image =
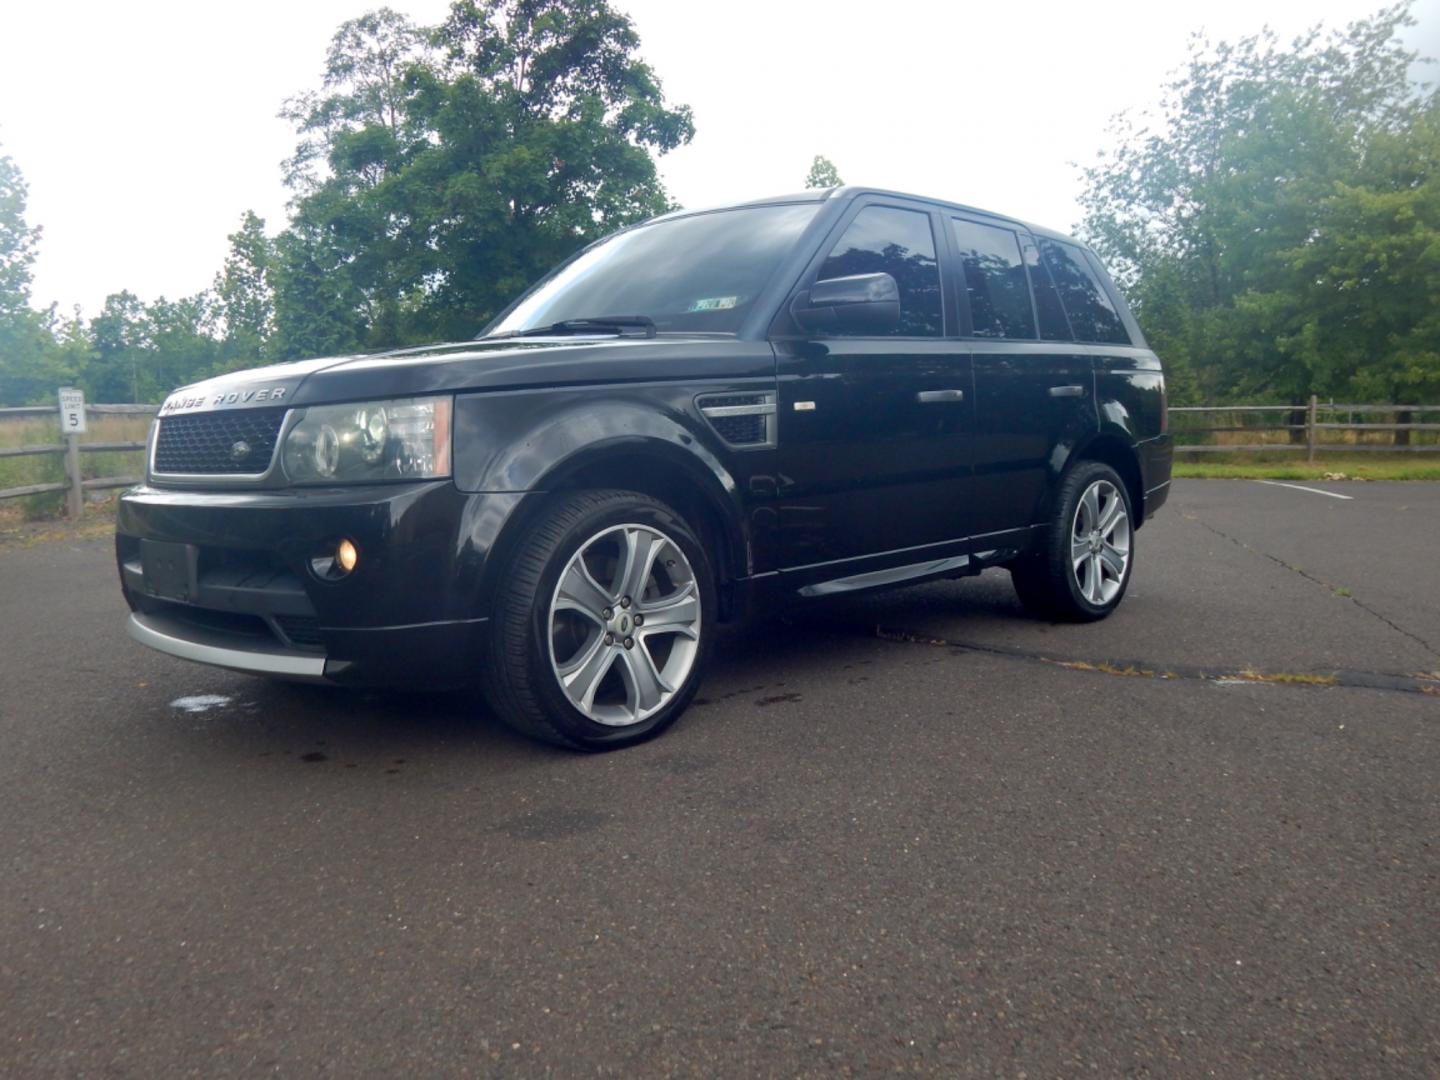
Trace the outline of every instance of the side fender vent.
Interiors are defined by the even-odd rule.
[[[775,443],[776,407],[774,394],[768,392],[718,394],[697,398],[697,405],[712,427],[727,444],[739,448],[753,449],[773,447]]]

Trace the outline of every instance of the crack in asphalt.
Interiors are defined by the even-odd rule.
[[[1217,528],[1193,514],[1182,512],[1181,517],[1197,524],[1219,537],[1249,552],[1264,558],[1314,584],[1321,586],[1336,595],[1349,600],[1358,607],[1391,629],[1419,645],[1433,656],[1440,658],[1440,650],[1419,635],[1396,623],[1390,618],[1353,595],[1348,587],[1334,585],[1281,558],[1254,546]]]
[[[1315,672],[1272,672],[1226,666],[1200,666],[1184,664],[1157,664],[1146,661],[1060,657],[1014,647],[963,641],[876,624],[873,636],[887,642],[945,648],[1037,663],[1073,671],[1165,681],[1177,680],[1202,681],[1217,685],[1257,684],[1396,691],[1440,696],[1440,680],[1426,675],[1409,675],[1342,669],[1334,669]]]

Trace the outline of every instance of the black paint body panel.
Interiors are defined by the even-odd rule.
[[[1034,541],[1065,470],[1079,456],[1103,457],[1124,473],[1142,521],[1164,502],[1169,489],[1171,452],[1161,366],[1116,296],[1134,346],[998,340],[969,335],[969,310],[944,223],[956,206],[889,193],[845,190],[792,197],[820,201],[815,219],[738,335],[596,335],[488,340],[285,364],[228,375],[175,392],[160,416],[284,405],[289,408],[427,395],[453,395],[451,478],[433,481],[325,488],[288,488],[278,470],[252,483],[148,482],[121,498],[116,536],[123,589],[138,611],[185,604],[207,618],[296,618],[323,650],[329,679],[374,682],[464,679],[475,669],[497,581],[550,493],[604,476],[607,484],[670,494],[703,519],[731,612],[812,595],[968,573],[1011,559]],[[827,337],[799,332],[787,313],[834,241],[861,208],[875,204],[930,212],[936,225],[945,335],[931,338]],[[744,446],[728,443],[696,403],[708,395],[766,395],[775,408],[766,441]],[[197,592],[183,601],[148,588],[139,556],[141,539],[176,544],[193,560]],[[344,537],[361,552],[358,571],[341,581],[321,580],[310,565]],[[1017,231],[1024,243],[1050,234],[1008,219],[959,208]]]

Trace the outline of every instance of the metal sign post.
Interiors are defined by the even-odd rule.
[[[83,497],[79,445],[79,436],[87,432],[86,411],[83,391],[77,388],[63,387],[58,390],[60,421],[66,449],[65,454],[67,481],[67,515],[72,519],[79,519],[83,507]]]

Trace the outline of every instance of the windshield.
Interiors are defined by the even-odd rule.
[[[619,315],[649,317],[659,331],[673,330],[736,333],[767,280],[819,209],[818,202],[741,208],[673,219],[642,226],[614,236],[582,254],[533,289],[509,313],[488,329],[487,336],[522,332],[564,321]]]

